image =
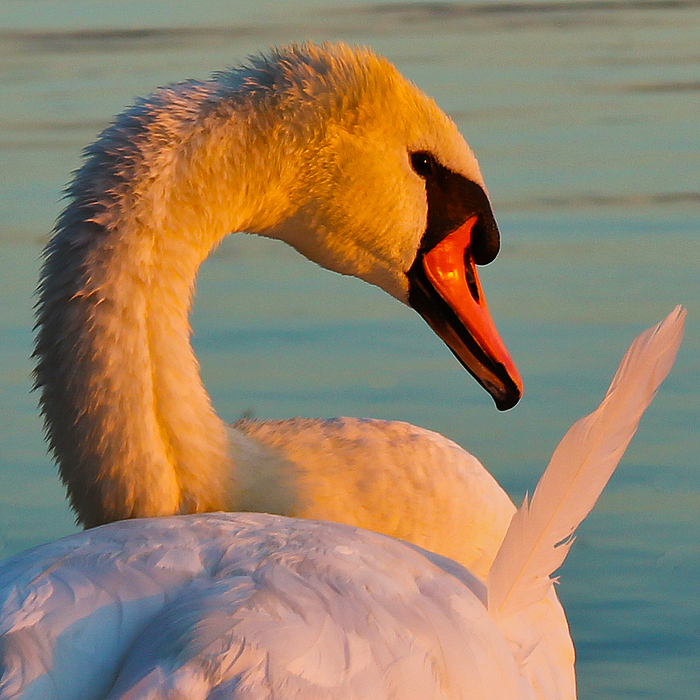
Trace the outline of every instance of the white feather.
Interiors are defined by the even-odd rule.
[[[600,406],[592,413],[576,422],[568,431],[556,449],[529,503],[527,496],[513,518],[489,574],[488,581],[489,612],[497,618],[507,617],[542,599],[548,592],[553,582],[550,576],[563,562],[572,543],[574,531],[594,506],[636,430],[640,419],[672,365],[683,334],[685,310],[678,306],[661,322],[636,338],[625,355]]]

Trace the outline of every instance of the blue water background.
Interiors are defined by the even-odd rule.
[[[208,75],[270,45],[306,39],[368,44],[384,54],[453,116],[480,159],[504,240],[501,256],[481,273],[490,307],[525,380],[526,394],[518,408],[502,415],[415,314],[366,284],[323,271],[280,244],[241,235],[230,237],[201,270],[193,322],[204,378],[221,416],[231,420],[248,413],[261,417],[358,415],[407,420],[450,436],[479,457],[517,501],[532,488],[565,428],[596,405],[631,337],[681,303],[688,307],[688,332],[677,362],[593,515],[584,523],[562,574],[561,592],[577,647],[581,699],[695,698],[700,678],[700,1],[486,3],[165,2],[5,0],[0,10],[0,557],[75,531],[73,519],[45,447],[30,378],[32,306],[41,250],[60,207],[61,190],[79,161],[80,151],[127,103],[169,81]]]

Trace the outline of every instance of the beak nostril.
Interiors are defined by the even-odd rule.
[[[476,273],[474,266],[474,263],[469,246],[464,250],[464,261],[466,276],[466,280],[468,288],[474,301],[478,304],[480,300],[479,286],[477,282]]]

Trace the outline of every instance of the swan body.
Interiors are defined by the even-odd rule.
[[[661,323],[642,334],[627,352],[600,407],[571,428],[556,450],[532,497],[513,517],[485,583],[452,560],[389,537],[347,525],[262,514],[215,513],[125,521],[96,528],[20,554],[0,565],[0,699],[133,700],[304,698],[370,699],[574,700],[573,657],[550,576],[566,557],[574,530],[592,508],[635,431],[642,414],[671,367],[682,335],[684,312],[678,308]]]
[[[426,555],[399,541],[349,526],[257,514],[209,514],[121,522],[79,534],[21,556],[12,566],[23,567],[22,575],[11,582],[14,592],[4,605],[5,674],[0,685],[2,699],[26,697],[80,700],[91,698],[263,698],[270,697],[339,698],[431,697],[435,691],[432,676],[448,691],[438,696],[512,700],[529,697],[507,645],[484,607],[484,586],[453,562],[448,572]],[[462,643],[478,630],[467,650]],[[494,677],[501,689],[491,695]]]

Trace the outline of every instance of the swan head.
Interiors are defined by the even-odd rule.
[[[284,112],[281,123],[290,125],[279,148],[297,164],[291,185],[290,214],[282,222],[257,232],[280,238],[323,267],[366,280],[416,309],[468,370],[491,395],[501,411],[516,405],[523,391],[521,378],[490,317],[475,267],[494,260],[499,250],[499,233],[476,158],[452,120],[387,61],[368,50],[339,45],[290,47],[253,63],[242,82],[260,86],[262,93],[274,86],[275,108]]]

